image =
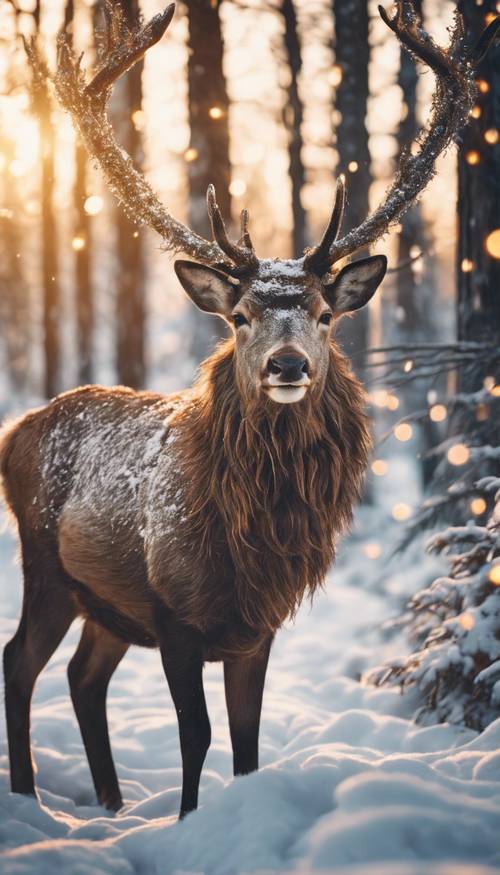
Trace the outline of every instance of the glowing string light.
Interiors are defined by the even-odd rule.
[[[377,476],[384,476],[387,474],[389,467],[388,463],[385,460],[379,459],[372,461],[371,469],[373,473]]]
[[[468,447],[462,443],[458,443],[450,448],[447,453],[447,458],[449,463],[455,466],[460,466],[466,464],[470,457],[470,451]]]
[[[441,422],[445,420],[447,416],[447,409],[444,405],[440,404],[435,404],[430,408],[429,415],[431,421],[436,422]]]
[[[500,259],[500,227],[491,232],[486,239],[485,244],[486,249],[489,255],[496,259]]]
[[[470,509],[474,515],[479,516],[485,512],[487,505],[484,499],[479,497],[473,499],[470,503]]]
[[[401,423],[396,426],[394,430],[394,434],[397,440],[401,442],[407,442],[412,438],[413,434],[413,430],[410,424],[406,423]]]

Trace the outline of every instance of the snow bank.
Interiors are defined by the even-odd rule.
[[[409,721],[413,701],[393,689],[376,689],[359,684],[360,673],[401,651],[402,641],[384,641],[380,628],[408,587],[420,586],[437,571],[434,559],[419,561],[418,575],[411,557],[394,572],[384,555],[377,561],[364,557],[362,544],[380,532],[380,512],[363,512],[356,535],[346,544],[325,593],[318,597],[312,610],[303,608],[295,626],[281,632],[273,649],[263,711],[260,773],[233,780],[220,665],[206,667],[206,690],[214,737],[202,779],[200,809],[181,823],[175,822],[180,798],[180,758],[175,717],[157,653],[132,648],[117,671],[110,688],[109,709],[112,742],[126,807],[115,817],[98,807],[68,693],[65,668],[78,640],[78,623],[70,632],[38,682],[33,705],[33,743],[41,803],[10,794],[3,714],[0,738],[0,873],[50,875],[58,869],[72,875],[203,873],[214,875],[277,871],[299,875],[326,870],[353,875],[487,875],[500,870],[500,720],[479,735],[461,727],[445,725],[418,727]],[[21,595],[19,569],[13,564],[14,540],[7,532],[0,541],[0,635],[2,645],[15,630]]]

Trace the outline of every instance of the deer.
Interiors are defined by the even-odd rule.
[[[248,211],[242,210],[240,238],[231,240],[211,186],[206,197],[214,240],[206,240],[172,217],[115,139],[105,111],[114,83],[163,36],[175,12],[173,3],[149,22],[128,29],[116,4],[107,3],[108,45],[89,83],[65,33],[59,36],[57,71],[51,75],[35,41],[25,45],[35,76],[53,79],[56,94],[119,201],[132,217],[158,231],[168,250],[189,256],[175,262],[175,275],[199,310],[221,316],[232,333],[202,365],[194,386],[172,395],[115,387],[87,386],[66,392],[4,427],[0,438],[0,469],[6,503],[19,529],[25,595],[18,629],[4,649],[5,700],[12,792],[36,795],[30,747],[30,704],[35,681],[76,617],[83,617],[82,637],[67,669],[70,691],[99,804],[115,812],[123,803],[111,750],[106,713],[107,687],[130,645],[158,648],[177,716],[182,764],[181,818],[197,808],[200,777],[212,735],[203,689],[204,662],[222,662],[235,777],[258,769],[258,739],[265,679],[272,642],[278,629],[323,582],[342,532],[349,525],[367,464],[370,438],[363,387],[334,338],[338,320],[366,305],[384,279],[388,259],[379,253],[350,262],[350,256],[382,237],[432,179],[437,158],[461,134],[475,100],[474,68],[497,35],[500,18],[489,25],[476,48],[466,48],[461,18],[457,15],[448,48],[440,48],[420,26],[411,0],[398,0],[392,17],[380,7],[380,15],[405,48],[432,70],[437,81],[429,124],[402,157],[394,181],[381,205],[359,226],[340,237],[347,190],[343,176],[338,179],[331,216],[321,241],[297,259],[258,259],[250,236]]]

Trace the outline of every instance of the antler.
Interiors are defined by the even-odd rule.
[[[75,58],[67,34],[61,33],[58,39],[58,61],[54,81],[57,96],[61,104],[70,114],[91,157],[97,161],[104,173],[107,183],[127,213],[134,221],[148,225],[161,235],[170,251],[182,251],[199,261],[219,268],[236,276],[249,269],[257,261],[247,230],[248,218],[245,219],[245,232],[240,245],[229,242],[212,185],[207,193],[208,207],[216,242],[211,242],[200,236],[170,215],[144,177],[134,167],[130,157],[117,143],[105,110],[115,82],[138,61],[162,38],[173,17],[175,4],[171,4],[145,24],[134,28],[128,26],[118,3],[106,0],[104,7],[106,26],[106,45],[98,71],[87,85],[80,58]],[[34,39],[33,40],[25,45],[29,60],[36,76],[46,79],[48,75],[45,62]]]
[[[431,117],[428,129],[421,131],[416,141],[419,147],[415,154],[409,148],[401,158],[395,179],[383,202],[371,216],[340,239],[336,239],[342,214],[338,188],[331,220],[319,246],[306,253],[303,266],[320,276],[330,269],[335,262],[374,242],[386,233],[391,225],[397,222],[434,176],[437,158],[457,137],[466,124],[476,96],[474,70],[496,38],[500,28],[500,17],[493,20],[485,30],[475,49],[466,49],[462,17],[457,13],[448,49],[440,48],[419,25],[412,0],[397,0],[395,13],[392,19],[380,5],[379,12],[384,22],[396,35],[403,46],[419,60],[424,62],[435,72],[436,88],[433,99]]]

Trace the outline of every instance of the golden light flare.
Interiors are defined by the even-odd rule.
[[[85,238],[80,235],[76,235],[72,240],[72,247],[75,252],[81,251],[85,248],[86,244]]]
[[[184,153],[184,158],[186,162],[190,163],[196,160],[197,160],[199,154],[197,149],[193,147],[189,147]]]
[[[488,578],[490,582],[496,586],[500,586],[500,559],[495,559],[492,564],[488,574]]]
[[[479,79],[481,80],[477,80],[477,85],[478,89],[482,94],[486,94],[490,91],[490,87],[489,83],[485,80],[483,79]]]
[[[379,558],[382,552],[380,545],[374,542],[372,543],[368,543],[364,544],[362,549],[364,554],[371,559],[375,559]]]
[[[84,209],[88,216],[96,216],[102,211],[104,204],[103,198],[98,195],[92,195],[87,197],[84,203]]]
[[[233,179],[229,186],[229,190],[231,195],[237,197],[241,196],[245,194],[247,190],[247,185],[245,181],[241,179]]]
[[[461,466],[467,463],[470,458],[470,451],[468,447],[462,443],[458,443],[448,449],[447,458],[449,463],[455,466]]]
[[[484,134],[484,138],[486,142],[490,145],[494,145],[498,143],[500,138],[499,131],[495,128],[491,128],[486,130]]]
[[[500,259],[500,227],[491,232],[486,239],[485,244],[486,250],[490,256],[496,259]]]
[[[447,409],[445,405],[441,404],[435,404],[430,408],[429,412],[429,416],[432,422],[440,422],[444,421],[447,417]]]
[[[131,117],[133,124],[137,131],[141,132],[145,129],[146,125],[146,113],[142,110],[138,109],[133,112]]]
[[[413,431],[412,426],[408,423],[399,423],[394,430],[394,435],[398,441],[403,442],[410,441],[413,435]]]
[[[216,106],[212,106],[208,111],[209,117],[214,120],[219,120],[224,116],[224,112],[221,107]]]
[[[19,159],[15,159],[9,163],[9,171],[12,176],[16,178],[20,178],[26,174],[28,169],[25,163]]]
[[[357,161],[350,161],[348,165],[348,169],[351,173],[355,173],[359,170],[359,165]]]
[[[400,522],[408,520],[412,514],[410,506],[405,503],[400,502],[395,504],[392,509],[392,515],[395,520]]]
[[[471,110],[470,112],[470,116],[475,119],[476,119],[480,118],[482,111],[480,106],[479,105],[475,105]]]
[[[461,263],[461,269],[463,273],[469,273],[473,271],[475,267],[475,262],[468,258],[464,258]]]
[[[476,150],[469,150],[465,155],[465,159],[467,163],[472,166],[479,165],[481,158],[480,153]]]
[[[388,394],[386,401],[386,406],[390,411],[394,411],[398,409],[400,405],[399,399],[393,394]]]
[[[328,76],[328,80],[330,85],[335,88],[341,84],[343,77],[343,70],[341,66],[342,65],[334,64],[330,70]]]
[[[479,516],[484,513],[487,507],[486,501],[481,497],[477,497],[472,499],[470,503],[470,509],[474,515]]]
[[[388,473],[389,465],[386,460],[377,459],[372,462],[371,467],[372,472],[377,476],[384,476]]]

